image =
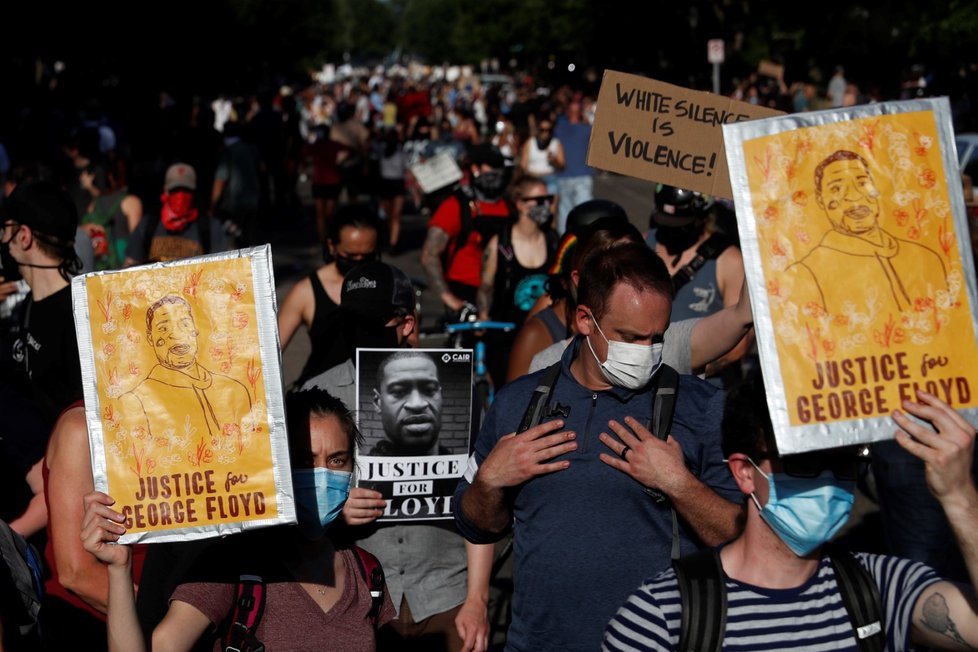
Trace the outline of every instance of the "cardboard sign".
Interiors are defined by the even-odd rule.
[[[364,438],[364,445],[357,455],[357,486],[370,488],[381,492],[388,501],[380,521],[420,521],[452,518],[451,500],[459,479],[464,474],[471,447],[473,355],[471,350],[449,349],[362,349],[357,352],[357,399],[359,426]]]
[[[423,193],[428,194],[450,185],[460,180],[463,175],[461,170],[451,153],[445,150],[426,160],[409,167]]]
[[[197,539],[296,521],[286,436],[270,247],[266,246],[77,277],[71,283],[95,486],[116,499],[115,508],[126,516],[127,533],[119,540],[124,543]]]
[[[896,428],[889,415],[920,388],[935,395],[974,419],[978,416],[978,349],[975,274],[947,99],[943,98],[883,103],[787,116],[723,127],[761,364],[779,451],[786,454],[892,438]]]
[[[783,80],[784,70],[784,66],[767,60],[761,60],[758,65],[758,74],[770,77],[779,80]]]
[[[777,115],[782,112],[741,102],[719,95],[686,89],[643,77],[609,70],[605,72],[600,89],[586,163],[593,167],[732,199],[723,144],[722,125]]]

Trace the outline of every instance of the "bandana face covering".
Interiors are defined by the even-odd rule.
[[[161,220],[167,231],[182,231],[189,224],[198,219],[198,210],[193,207],[193,192],[178,190],[170,193],[164,193],[161,197],[163,204],[161,211]]]

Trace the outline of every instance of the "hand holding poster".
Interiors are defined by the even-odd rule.
[[[721,125],[778,115],[782,112],[705,92],[691,90],[643,77],[609,70],[605,72],[599,94],[587,159],[588,165],[598,168],[726,198],[732,198],[723,144]]]
[[[270,251],[267,246],[110,272],[93,273],[73,279],[72,288],[95,486],[117,500],[115,508],[127,518],[123,543],[195,539],[276,524],[295,522],[284,419]]]
[[[978,392],[972,380],[978,357],[975,275],[946,98],[885,103],[788,116],[723,127],[759,349],[779,451],[786,454],[891,438],[895,428],[889,416],[905,400],[916,400],[916,389],[926,390],[968,415],[978,415]]]
[[[357,401],[360,428],[366,443],[358,456],[358,486],[378,490],[388,501],[380,520],[393,521],[451,519],[450,502],[459,478],[463,475],[470,451],[472,404],[472,354],[470,350],[448,349],[359,349],[357,353]]]

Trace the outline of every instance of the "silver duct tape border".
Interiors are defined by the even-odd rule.
[[[741,248],[744,254],[746,279],[749,285],[757,344],[770,412],[780,454],[787,454],[892,439],[897,428],[889,417],[866,418],[828,424],[794,426],[790,425],[787,401],[782,385],[769,379],[782,379],[781,365],[771,332],[770,308],[760,250],[743,146],[744,141],[797,129],[827,125],[862,118],[915,112],[930,111],[934,114],[945,173],[954,226],[957,233],[965,237],[969,231],[958,164],[948,98],[942,97],[890,102],[811,112],[724,125],[723,134],[735,205]],[[968,238],[958,236],[957,241],[971,307],[972,326],[978,330],[978,306],[974,262]],[[971,423],[978,423],[978,407],[960,410]]]
[[[191,526],[160,531],[127,534],[120,538],[119,543],[150,543],[194,540],[237,533],[247,530],[297,522],[286,427],[281,352],[277,324],[277,301],[270,244],[260,246],[118,270],[96,272],[72,278],[73,309],[81,366],[86,418],[95,490],[108,492],[106,458],[99,397],[96,386],[95,365],[86,279],[92,276],[126,273],[133,270],[160,269],[242,258],[251,259],[258,333],[271,449],[278,516],[271,519],[258,519],[241,522]]]

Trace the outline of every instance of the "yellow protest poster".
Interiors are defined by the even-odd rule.
[[[942,98],[884,103],[768,119],[723,127],[765,385],[781,454],[889,439],[895,429],[888,416],[920,388],[973,415],[978,405],[975,275],[947,100]]]
[[[72,290],[96,488],[110,494],[127,520],[124,542],[182,540],[221,535],[253,527],[295,522],[285,425],[270,250],[267,246],[82,276],[74,279]]]

